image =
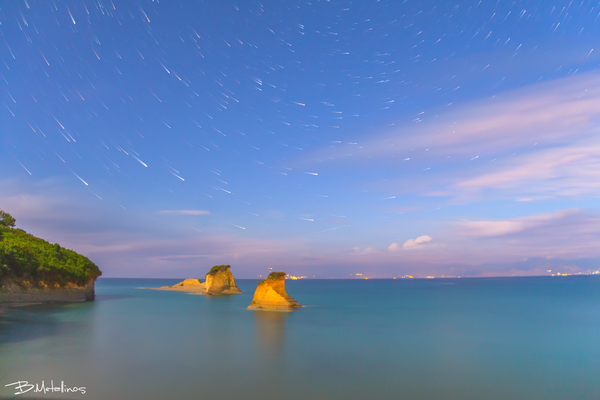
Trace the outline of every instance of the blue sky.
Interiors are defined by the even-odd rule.
[[[17,217],[17,227],[87,255],[109,276],[185,277],[202,275],[213,264],[230,263],[236,276],[250,278],[266,272],[269,267],[312,277],[354,277],[357,272],[369,277],[533,275],[598,270],[600,229],[600,138],[598,130],[600,103],[599,1],[261,1],[22,1],[5,2],[0,9],[0,207]]]

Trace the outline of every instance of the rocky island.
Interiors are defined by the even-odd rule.
[[[230,265],[219,265],[213,267],[206,275],[206,294],[209,295],[234,294],[240,294],[242,293],[235,283],[234,277],[230,270]]]
[[[158,290],[177,291],[203,295],[242,294],[241,290],[236,285],[233,275],[230,270],[230,265],[218,265],[211,268],[211,269],[206,275],[206,281],[202,282],[198,279],[191,278],[183,281],[172,286],[165,286],[158,288],[150,288],[148,289]]]
[[[58,244],[53,244],[29,234],[22,229],[14,228],[16,220],[9,214],[0,209],[0,307],[10,307],[47,302],[74,302],[95,300],[95,281],[101,274],[99,268],[86,257],[67,249],[63,248]]]
[[[271,272],[267,278],[258,283],[252,302],[248,309],[257,310],[273,311],[288,312],[292,312],[301,306],[297,301],[290,296],[285,290],[285,272]]]

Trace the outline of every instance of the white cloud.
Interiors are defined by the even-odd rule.
[[[397,243],[393,243],[388,247],[388,251],[393,252],[398,250],[398,245]]]
[[[467,221],[458,223],[459,229],[468,236],[481,237],[495,237],[518,233],[531,230],[535,228],[543,228],[557,223],[564,224],[571,217],[577,215],[578,210],[562,210],[555,212],[534,216],[530,216],[504,220]]]
[[[432,240],[430,236],[426,235],[422,235],[424,236],[420,236],[415,239],[410,239],[405,242],[402,246],[404,250],[417,249],[423,247],[424,243],[430,242]]]

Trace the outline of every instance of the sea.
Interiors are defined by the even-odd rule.
[[[466,400],[471,399],[541,400],[600,399],[600,276],[555,277],[364,280],[286,280],[286,291],[304,306],[293,313],[283,313],[247,310],[258,280],[236,280],[242,295],[216,297],[143,289],[175,284],[182,279],[98,279],[95,302],[31,306],[7,311],[0,316],[0,399],[100,399],[104,400],[227,399],[235,400],[358,399]]]

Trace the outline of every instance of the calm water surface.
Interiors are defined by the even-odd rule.
[[[600,276],[571,277],[416,280],[314,280],[286,281],[287,292],[305,306],[292,314],[247,311],[257,280],[238,280],[242,295],[227,297],[210,297],[181,293],[138,289],[173,284],[181,280],[121,279],[100,279],[97,283],[97,301],[92,303],[34,306],[8,312],[0,318],[0,400],[13,397],[15,390],[4,385],[21,380],[37,384],[63,381],[67,387],[86,387],[86,394],[25,394],[16,398],[147,399],[428,399],[545,399],[600,399]]]

